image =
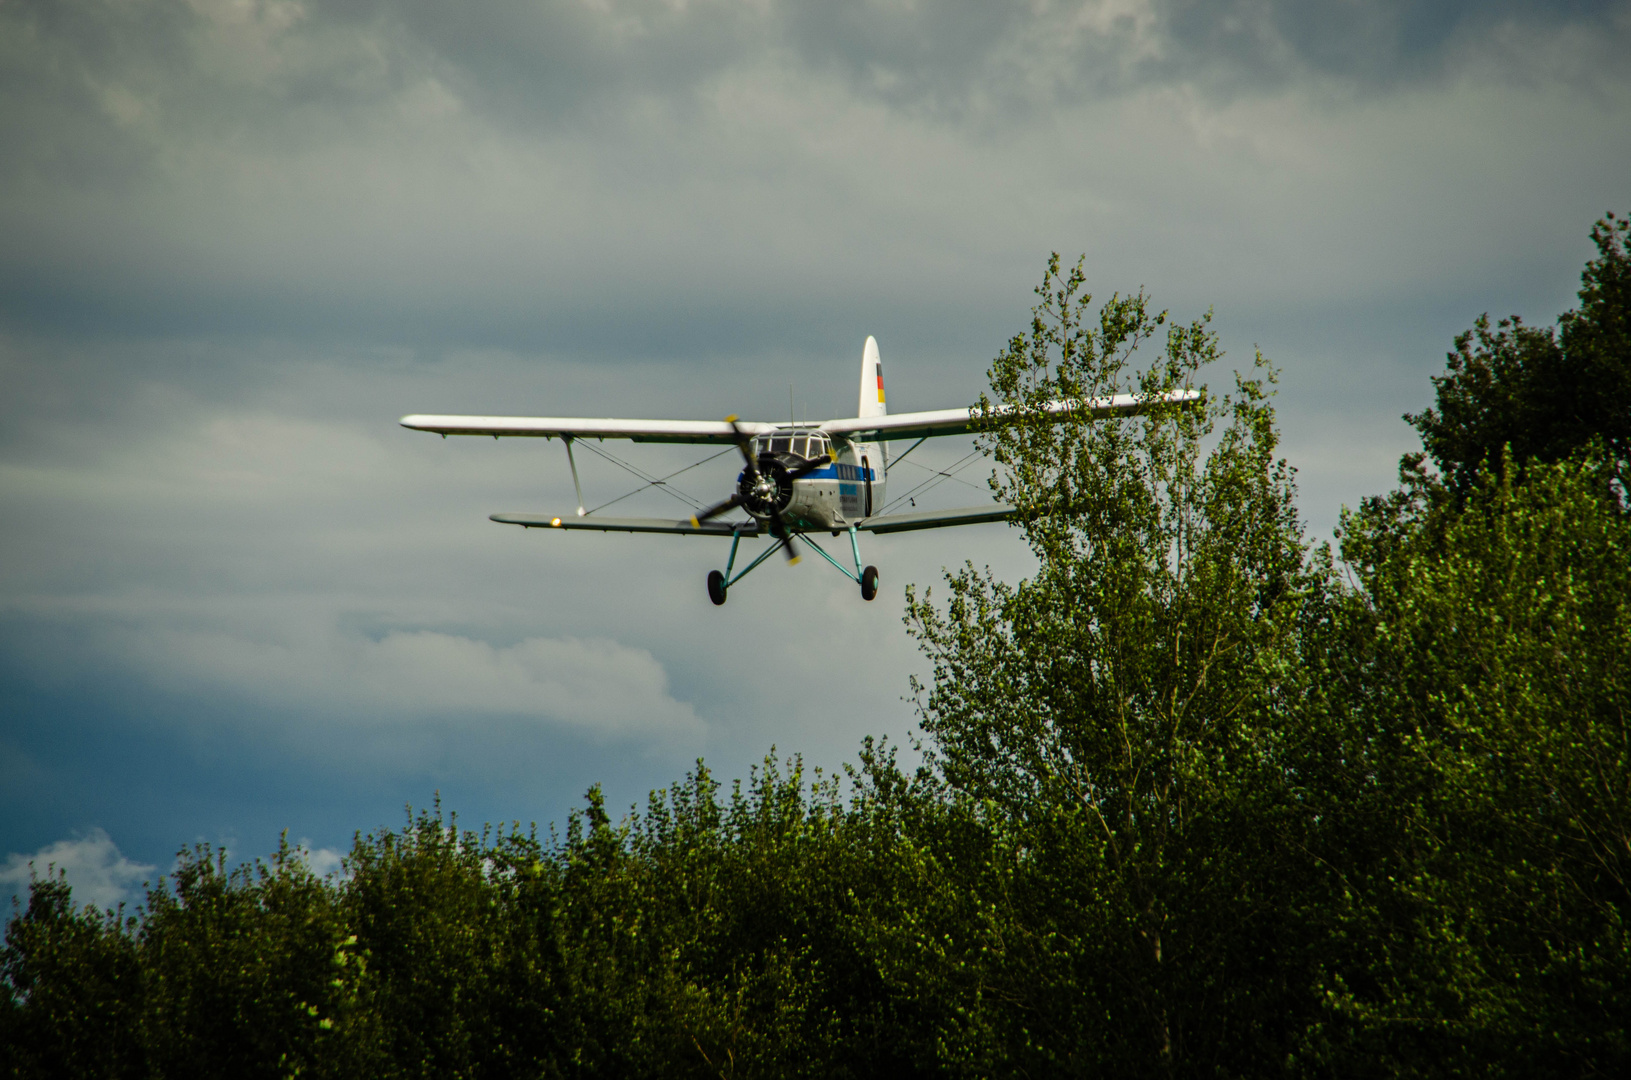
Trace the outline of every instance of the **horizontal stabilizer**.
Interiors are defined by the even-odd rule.
[[[495,522],[520,525],[526,528],[550,528],[568,530],[589,530],[606,532],[656,533],[729,536],[738,532],[746,536],[757,536],[761,530],[759,523],[753,520],[733,523],[710,520],[695,525],[689,520],[677,520],[646,518],[624,518],[574,515],[556,516],[537,514],[492,514],[489,519]]]
[[[1015,508],[1004,503],[994,503],[983,506],[924,512],[867,517],[856,524],[858,529],[882,534],[1007,520],[1015,513]]]

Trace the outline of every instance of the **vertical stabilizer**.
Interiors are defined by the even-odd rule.
[[[864,345],[858,410],[857,417],[870,417],[887,415],[881,359],[876,339],[869,335]]]

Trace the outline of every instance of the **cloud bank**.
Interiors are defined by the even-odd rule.
[[[229,632],[192,632],[149,627],[110,639],[105,646],[118,660],[170,690],[243,697],[259,706],[320,712],[352,722],[410,723],[430,717],[466,726],[494,716],[576,728],[610,737],[640,734],[656,738],[698,734],[702,725],[693,708],[672,698],[665,669],[649,652],[604,639],[528,638],[507,647],[437,631],[390,631],[377,640],[334,632],[305,633],[277,640],[256,639]]]
[[[1456,96],[1561,96],[1542,124],[1590,125],[1580,106],[1625,100],[1631,6],[1622,3],[1226,2],[955,3],[608,0],[302,3],[295,0],[17,0],[0,7],[0,230],[0,311],[20,323],[82,332],[335,334],[671,354],[728,324],[753,348],[818,303],[872,290],[896,305],[939,290],[948,314],[976,302],[978,267],[1033,268],[1040,232],[1026,205],[1047,205],[1054,247],[1088,235],[1098,255],[1124,263],[1139,243],[1173,243],[1189,223],[1217,229],[1237,207],[1193,181],[1209,172],[1227,188],[1281,199],[1291,223],[1352,199],[1408,200],[1436,176],[1395,177],[1377,163],[1423,135],[1446,144],[1424,153],[1484,167],[1485,146],[1456,147],[1488,124]],[[1328,202],[1278,188],[1324,184]],[[630,289],[641,295],[639,318],[623,318]]]

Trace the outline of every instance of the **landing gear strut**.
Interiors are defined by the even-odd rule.
[[[776,552],[785,546],[786,532],[776,538],[785,544],[769,546],[739,573],[732,575],[740,541],[745,529],[739,529],[733,533],[730,554],[724,571],[710,571],[707,577],[708,597],[715,606],[725,604],[729,588]],[[806,533],[798,534],[807,546],[851,580],[859,585],[863,600],[870,601],[877,597],[879,572],[875,566],[861,566],[856,526],[848,529],[855,569],[846,568],[829,554]],[[747,532],[751,537],[757,533]]]

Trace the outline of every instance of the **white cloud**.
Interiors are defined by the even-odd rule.
[[[502,647],[461,635],[425,630],[391,630],[379,638],[314,627],[287,633],[251,635],[241,628],[187,629],[148,625],[107,638],[107,645],[120,661],[174,691],[226,694],[274,707],[312,709],[354,720],[389,722],[394,719],[510,717],[618,735],[632,733],[695,733],[702,725],[693,708],[669,695],[667,672],[650,652],[605,639],[533,637]]]
[[[326,878],[344,875],[343,861],[346,853],[334,848],[324,847],[313,847],[310,840],[302,839],[296,846],[297,857],[304,862],[310,871],[318,877]]]
[[[0,869],[0,888],[8,888],[14,895],[25,899],[30,881],[63,872],[71,889],[74,902],[102,909],[113,908],[122,902],[129,904],[140,901],[142,883],[155,879],[156,867],[131,861],[124,856],[104,830],[95,828],[79,838],[57,841],[31,854],[10,854]]]
[[[100,910],[118,907],[121,902],[132,908],[143,900],[143,885],[158,880],[158,867],[133,861],[123,855],[109,835],[102,828],[93,828],[81,836],[57,841],[30,854],[12,853],[0,865],[0,895],[10,894],[26,907],[29,882],[61,874],[68,881],[75,906],[89,905]],[[342,875],[345,852],[332,847],[315,847],[305,838],[294,847],[295,858],[320,878]]]

